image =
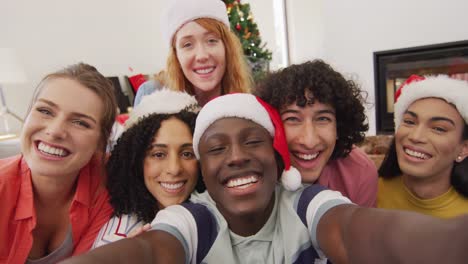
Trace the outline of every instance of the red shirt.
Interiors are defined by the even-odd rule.
[[[32,231],[36,224],[36,216],[33,199],[33,189],[31,181],[31,171],[21,155],[0,160],[0,263],[24,263],[27,259],[33,243]],[[109,220],[112,213],[112,208],[108,201],[109,196],[103,184],[100,161],[92,160],[81,170],[77,180],[77,188],[69,212],[74,247],[73,256],[89,250],[101,227]]]
[[[333,190],[339,191],[345,196],[349,198],[352,202],[364,207],[375,207],[376,205],[378,182],[378,174],[374,162],[368,158],[366,154],[361,149],[354,147],[347,157],[330,160],[324,168],[318,180],[319,184]]]

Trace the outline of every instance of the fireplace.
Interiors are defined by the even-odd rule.
[[[393,111],[394,99],[394,94],[403,81],[412,74],[425,75],[446,74],[454,78],[468,80],[468,40],[454,42],[392,50],[374,52],[375,101],[377,134],[390,134],[394,133]]]

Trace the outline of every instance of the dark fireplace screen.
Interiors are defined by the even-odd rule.
[[[395,92],[401,84],[412,74],[425,75],[430,75],[445,74],[458,79],[462,79],[468,81],[468,40],[454,42],[393,50],[374,52],[375,103],[376,115],[376,126],[378,134],[387,134],[394,133],[393,110]]]

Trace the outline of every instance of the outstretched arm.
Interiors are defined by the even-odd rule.
[[[66,264],[77,264],[81,263],[85,264],[102,263],[107,263],[112,264],[117,263],[146,263],[150,264],[157,263],[185,263],[185,253],[182,245],[174,236],[166,232],[157,230],[147,232],[134,238],[125,239],[103,246],[91,251],[86,254],[68,259],[61,263]]]
[[[335,264],[344,263],[427,263],[467,263],[468,253],[465,249],[468,242],[468,215],[449,220],[443,220],[412,212],[378,209],[361,208],[353,205],[341,205],[332,209],[323,216],[317,227],[317,237],[319,245],[324,252]]]

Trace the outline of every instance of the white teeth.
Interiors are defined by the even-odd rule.
[[[42,152],[51,155],[53,155],[62,157],[66,155],[66,150],[60,148],[56,148],[45,144],[46,143],[40,142],[38,145],[38,149]]]
[[[409,154],[408,155],[422,159],[424,159],[424,160],[429,158],[429,156],[423,153],[415,151],[405,148],[405,153]]]
[[[214,72],[215,67],[209,67],[211,68],[207,68],[195,70],[196,73],[203,74],[207,74],[212,72],[213,70]]]
[[[180,188],[186,183],[184,182],[172,183],[160,182],[161,186],[164,188],[171,190],[175,190]]]
[[[313,154],[296,154],[296,156],[304,160],[311,160],[316,158],[319,154],[319,152],[317,152]]]
[[[239,188],[244,188],[249,186],[249,184],[253,183],[258,182],[258,177],[254,176],[248,176],[250,177],[238,178],[229,180],[226,185],[230,188],[242,186]]]

